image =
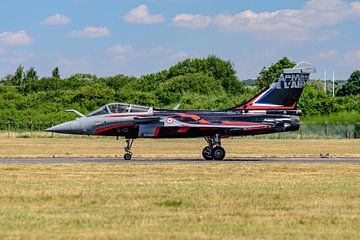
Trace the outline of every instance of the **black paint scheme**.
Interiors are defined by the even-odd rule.
[[[247,102],[229,109],[212,111],[208,110],[185,110],[163,109],[120,103],[114,103],[108,104],[85,116],[75,110],[68,110],[77,114],[81,117],[73,121],[64,123],[48,129],[45,131],[72,134],[115,136],[123,136],[127,139],[124,158],[128,160],[132,158],[130,150],[133,139],[140,138],[184,138],[205,137],[209,147],[204,147],[203,154],[205,159],[223,160],[226,151],[221,147],[221,138],[231,136],[242,136],[275,133],[299,130],[301,111],[295,109],[310,74],[316,71],[314,66],[307,63],[300,63],[293,68],[284,69],[279,79]]]

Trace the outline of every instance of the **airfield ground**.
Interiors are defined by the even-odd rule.
[[[67,239],[71,238],[110,239],[280,239],[360,239],[360,164],[344,163],[242,163],[217,163],[195,164],[191,163],[103,164],[11,164],[0,164],[1,199],[0,212],[0,238],[23,239]]]
[[[122,158],[123,154],[124,139],[117,140],[113,137],[69,137],[65,135],[56,135],[52,138],[48,135],[42,136],[30,137],[30,135],[11,135],[9,139],[6,134],[0,134],[0,158],[37,157],[81,157]],[[223,139],[222,144],[227,152],[226,158],[243,157],[247,158],[264,157],[318,157],[322,156],[335,157],[360,157],[360,139],[273,139],[237,138],[232,139]],[[201,152],[206,143],[202,138],[197,139],[170,139],[162,140],[140,139],[135,140],[132,150],[134,154],[134,158],[160,158],[164,157],[179,158],[197,158],[201,159]]]
[[[44,163],[38,164],[0,163],[0,239],[76,239],[80,238],[97,239],[313,239],[360,239],[360,164],[355,162],[267,162],[176,162],[130,162],[126,164],[111,161],[103,163]],[[13,158],[24,157],[110,157],[121,156],[123,141],[118,142],[111,138],[91,138],[43,137],[29,138],[22,136],[0,137],[0,156]],[[294,140],[241,138],[237,139],[226,139],[222,142],[230,157],[317,157],[321,154],[328,154],[332,157],[360,157],[360,140]],[[134,146],[134,157],[175,157],[200,159],[200,152],[205,142],[199,138],[190,140],[138,140]]]

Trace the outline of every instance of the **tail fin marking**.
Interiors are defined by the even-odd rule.
[[[283,110],[294,110],[300,97],[304,87],[309,79],[310,73],[315,73],[315,67],[311,64],[302,62],[298,64],[293,68],[289,69],[284,69],[278,80],[270,85],[270,86],[246,103],[235,107],[234,109],[239,110],[272,110],[276,109]]]

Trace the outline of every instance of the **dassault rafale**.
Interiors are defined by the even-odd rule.
[[[75,120],[63,123],[47,129],[44,131],[68,134],[93,135],[124,137],[126,141],[124,159],[129,161],[132,157],[131,147],[135,138],[192,138],[203,137],[208,144],[202,151],[202,155],[205,160],[223,160],[225,156],[225,151],[221,144],[221,139],[226,137],[255,135],[284,132],[299,130],[301,111],[295,109],[310,74],[315,72],[315,68],[312,64],[301,62],[293,68],[283,70],[279,79],[248,101],[232,108],[221,110],[190,110],[164,109],[121,103],[110,103],[90,113],[86,116],[75,110],[66,110],[75,113],[80,116]]]

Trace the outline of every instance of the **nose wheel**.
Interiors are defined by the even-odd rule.
[[[205,140],[207,141],[208,145],[208,146],[203,149],[202,154],[203,158],[206,160],[215,160],[219,161],[224,159],[225,157],[226,152],[225,152],[224,148],[221,147],[221,139],[219,135],[218,134],[213,137],[206,137]]]
[[[124,156],[124,160],[131,160],[132,156],[131,148],[134,141],[134,139],[126,139],[125,144],[126,142],[126,146],[124,148],[125,152]]]

